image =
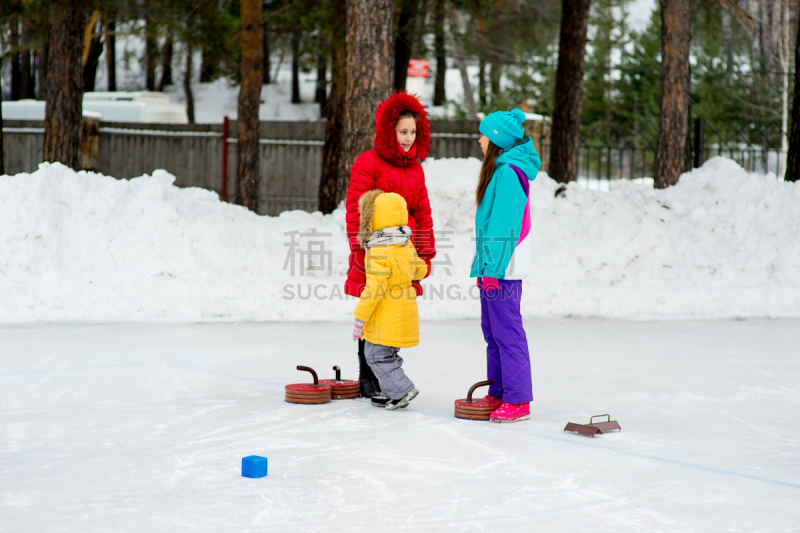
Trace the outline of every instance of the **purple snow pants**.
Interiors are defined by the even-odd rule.
[[[481,306],[481,325],[487,345],[487,377],[493,381],[488,393],[492,396],[500,398],[509,403],[523,403],[533,401],[531,375],[531,366],[526,335],[523,327],[520,310],[521,288],[521,280],[498,280],[501,289],[488,291],[480,288]]]

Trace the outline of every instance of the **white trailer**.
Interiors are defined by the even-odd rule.
[[[189,122],[184,106],[170,102],[168,95],[164,93],[142,91],[140,92],[88,92],[84,94],[83,103],[83,115],[88,116],[94,116],[101,115],[104,121],[113,122],[148,123],[164,123],[185,124]],[[45,117],[45,101],[21,100],[17,101],[2,102],[2,114],[4,120],[20,120],[43,121]]]

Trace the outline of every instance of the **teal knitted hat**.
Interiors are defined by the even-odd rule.
[[[510,111],[497,111],[486,116],[481,122],[478,130],[487,137],[493,143],[503,150],[507,150],[515,146],[516,143],[524,137],[524,131],[522,124],[526,118],[525,113],[518,109],[514,109]]]

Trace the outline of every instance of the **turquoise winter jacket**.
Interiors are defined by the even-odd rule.
[[[476,251],[469,277],[487,276],[504,280],[506,271],[520,236],[524,211],[528,198],[520,183],[518,175],[508,164],[512,164],[524,172],[529,181],[534,181],[542,162],[535,149],[531,138],[527,137],[514,147],[501,153],[496,162],[494,173],[475,215]]]

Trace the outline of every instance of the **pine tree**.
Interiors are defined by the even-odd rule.
[[[345,96],[346,102],[343,130],[343,148],[339,170],[340,174],[346,176],[345,183],[349,183],[350,168],[359,154],[372,148],[374,133],[374,122],[377,105],[391,95],[393,86],[394,62],[394,41],[392,33],[393,5],[390,0],[347,0],[347,52],[346,69],[348,78],[358,82],[346,84]],[[340,200],[346,196],[346,187],[336,190]]]
[[[103,51],[103,42],[101,36],[101,32],[97,30],[97,26],[100,19],[100,14],[98,10],[94,10],[87,18],[87,22],[85,28],[83,54],[83,69],[82,73],[84,90],[86,92],[90,92],[95,90],[96,75],[99,63],[99,58]]]
[[[263,54],[262,23],[262,0],[241,0],[241,81],[238,108],[238,145],[237,189],[236,202],[258,213],[260,168],[259,159],[259,112],[262,81]]]
[[[347,26],[346,13],[346,0],[333,0],[332,4],[330,33],[331,51],[331,74],[330,95],[327,100],[326,128],[323,163],[319,192],[319,208],[322,213],[331,213],[346,196],[348,173],[340,172],[343,140],[342,136],[346,101],[345,88],[347,84],[346,61],[346,30]]]
[[[0,176],[5,175],[4,156],[3,124],[2,107],[2,76],[0,76]],[[2,70],[2,54],[0,54],[0,73]]]
[[[653,175],[655,188],[665,188],[677,183],[679,177],[686,169],[686,141],[689,130],[690,94],[690,69],[689,59],[691,40],[691,0],[660,0],[662,23],[662,43],[659,104],[659,123]]]
[[[419,0],[399,0],[400,4],[400,10],[397,21],[396,36],[394,44],[394,86],[395,90],[405,90],[409,61],[412,55],[412,43],[414,38],[415,18],[419,10]]]
[[[791,120],[790,135],[785,180],[795,182],[800,181],[800,67],[800,30],[800,17],[798,17],[798,29],[795,50],[795,68],[794,85]]]
[[[445,9],[444,0],[436,0],[434,9],[435,13],[435,19],[434,24],[436,64],[436,74],[433,102],[434,107],[444,105],[446,101],[445,86],[446,58],[444,23],[445,21]]]
[[[49,34],[49,45],[47,69],[46,90],[45,127],[43,159],[50,162],[59,162],[76,170],[80,170],[83,84],[82,71],[82,54],[85,18],[81,3],[76,4],[70,0],[58,0],[51,7],[53,14],[53,21]]]
[[[106,40],[106,51],[107,91],[116,91],[116,17],[117,15],[115,10],[109,8],[109,11],[105,12],[103,18],[105,22]]]
[[[578,166],[578,156],[586,40],[590,0],[563,0],[560,38],[552,123],[551,151],[549,169],[551,177],[557,181],[564,183],[577,180]]]

